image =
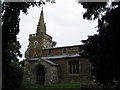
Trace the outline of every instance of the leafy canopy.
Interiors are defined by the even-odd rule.
[[[83,16],[83,18],[90,20],[97,19],[98,19],[98,34],[93,35],[88,37],[88,39],[86,40],[82,40],[83,44],[84,55],[85,55],[88,57],[92,64],[92,67],[91,72],[92,78],[96,80],[96,82],[99,82],[105,85],[111,85],[115,84],[115,83],[120,81],[120,65],[119,58],[120,60],[119,50],[120,46],[118,40],[119,42],[120,34],[119,30],[120,14],[120,2],[114,2],[110,4],[109,6],[107,2],[97,2],[99,3],[91,2],[82,2],[83,8],[87,9]]]

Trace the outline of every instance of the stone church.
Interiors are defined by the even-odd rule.
[[[46,85],[63,82],[89,82],[89,71],[91,66],[87,58],[82,56],[80,53],[81,53],[81,45],[68,46],[62,47],[55,47],[56,43],[55,41],[52,41],[52,37],[46,33],[46,25],[44,21],[44,19],[43,8],[41,11],[40,18],[38,24],[37,29],[35,34],[30,34],[29,37],[29,44],[27,50],[25,54],[25,58],[26,58],[24,66],[24,81],[27,81],[34,85],[37,84],[42,85]]]

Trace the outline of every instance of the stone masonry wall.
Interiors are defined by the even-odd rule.
[[[51,60],[52,61],[59,64],[60,67],[59,72],[59,76],[58,74],[59,78],[59,82],[89,82],[90,80],[89,75],[89,71],[91,67],[90,62],[89,63],[88,59],[84,58],[79,58],[81,57],[77,58],[68,58],[64,59],[66,58],[61,59]],[[80,67],[79,71],[80,70],[79,72],[81,73],[77,74],[69,74],[69,72],[68,61],[72,61],[75,60],[79,61],[80,64],[79,69]]]
[[[75,54],[79,54],[79,46],[72,46],[70,47],[64,47],[52,48],[46,49],[42,49],[42,57],[51,56],[57,56],[65,54],[65,53],[63,52],[65,48],[66,50],[66,54],[70,54],[68,55]],[[51,51],[51,53],[48,52]],[[50,54],[50,55],[49,56],[49,54]]]

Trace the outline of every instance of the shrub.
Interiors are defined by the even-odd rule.
[[[21,86],[23,78],[23,71],[22,67],[20,67],[18,62],[13,62],[10,64],[9,73],[8,78],[9,76],[8,81],[7,89],[8,88],[19,88]]]

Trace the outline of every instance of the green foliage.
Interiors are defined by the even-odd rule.
[[[23,67],[24,67],[24,64],[26,60],[23,59],[22,62],[21,60],[19,64]]]
[[[20,17],[19,19],[20,11],[21,11],[26,14],[27,14],[27,10],[32,4],[32,6],[36,5],[40,5],[37,3],[32,2],[34,3],[19,2],[17,3],[18,2],[4,2],[2,5],[2,36],[3,44],[2,42],[3,49],[2,47],[3,57],[4,61],[11,62],[12,59],[16,61],[17,56],[16,58],[14,55],[11,59],[10,57],[8,61],[8,58],[5,56],[8,55],[12,54],[8,52],[10,51],[8,50],[10,47],[12,53],[12,50],[13,50],[13,53],[15,49],[14,50],[12,49],[11,48],[13,48],[14,44],[16,44],[18,46],[17,36],[16,36],[19,32],[19,27]],[[17,49],[15,53],[18,53],[19,56],[20,53],[17,47],[16,48]]]
[[[94,19],[99,18],[102,13],[102,12],[107,11],[105,10],[109,8],[106,7],[107,3],[108,2],[82,2],[80,3],[84,6],[82,7],[86,9],[86,11],[83,16],[84,20],[85,18],[89,20],[90,20]]]
[[[30,87],[31,86],[31,82],[23,81],[21,85],[21,89],[22,88]]]
[[[98,31],[99,33],[92,36],[89,36],[87,40],[85,40],[81,41],[85,44],[83,44],[84,53],[89,59],[91,62],[93,67],[91,71],[92,78],[96,80],[96,81],[104,84],[105,85],[114,85],[115,83],[120,81],[120,64],[119,60],[120,56],[118,52],[119,52],[120,47],[119,41],[118,43],[120,36],[119,28],[120,16],[120,3],[115,3],[108,9],[104,9],[105,11],[100,10],[101,11],[97,13],[99,14],[98,15],[102,13],[100,12],[103,12],[105,13],[101,16],[103,17],[98,17]],[[96,10],[92,9],[94,10],[89,12],[85,12],[90,16],[84,16],[88,19],[93,18],[91,17]],[[93,7],[99,10],[99,9],[100,8],[96,8],[96,4],[95,6],[91,6]],[[104,2],[102,8],[105,8],[107,7],[104,7]],[[88,8],[87,6],[86,8]],[[91,14],[89,13],[91,12]]]
[[[8,78],[7,82],[8,81],[7,87],[5,87],[10,89],[13,88],[19,88],[21,85],[23,78],[23,71],[22,67],[20,67],[18,62],[12,62],[9,66]]]
[[[21,55],[19,50],[21,46],[20,45],[18,41],[17,40],[17,35],[19,32],[19,27],[20,17],[19,19],[20,11],[21,11],[26,14],[27,14],[27,9],[31,6],[36,6],[34,5],[40,6],[40,3],[30,2],[32,3],[22,2],[4,2],[2,5],[2,61],[3,59],[2,63],[2,67],[3,81],[3,86],[1,87],[6,88],[8,88],[9,84],[11,84],[9,80],[13,80],[8,77],[9,76],[11,76],[12,77],[14,72],[14,75],[18,72],[15,72],[13,68],[10,65],[13,61],[18,61],[18,55],[19,57],[23,56]],[[14,71],[12,72],[10,71]],[[12,70],[11,69],[12,68]]]

